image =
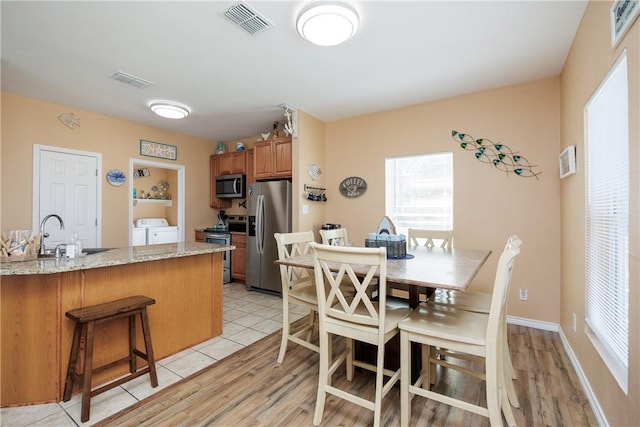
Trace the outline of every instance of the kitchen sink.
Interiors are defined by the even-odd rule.
[[[88,255],[92,254],[99,253],[111,250],[111,248],[84,248],[83,247],[82,252],[87,254]]]
[[[85,255],[89,255],[103,252],[111,250],[113,248],[83,248],[82,253],[83,251],[83,256]],[[64,251],[61,256],[56,257],[54,252],[50,251],[46,251],[48,252],[44,254],[38,254],[38,258],[41,259],[47,259],[64,258]]]

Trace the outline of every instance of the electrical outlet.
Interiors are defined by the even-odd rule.
[[[573,313],[572,316],[572,328],[574,332],[577,332],[577,317],[575,313]]]
[[[520,291],[520,296],[519,294],[520,300],[525,301],[528,299],[528,293],[526,288],[521,288]]]

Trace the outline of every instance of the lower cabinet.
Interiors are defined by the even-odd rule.
[[[246,234],[239,234],[231,233],[231,245],[237,246],[235,250],[231,251],[231,273],[232,279],[243,281],[245,281],[246,277]]]

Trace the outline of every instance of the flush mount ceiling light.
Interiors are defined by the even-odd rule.
[[[351,38],[357,32],[359,19],[357,14],[352,8],[340,3],[326,3],[322,2],[305,9],[298,17],[297,24],[297,31],[304,39],[314,44],[321,46],[332,46],[340,44]]]
[[[189,108],[181,104],[173,102],[167,101],[156,101],[152,103],[151,102],[150,107],[153,112],[158,115],[165,118],[176,119],[181,119],[186,117],[190,114]]]

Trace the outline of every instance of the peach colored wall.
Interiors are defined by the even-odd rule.
[[[562,74],[562,147],[577,145],[577,174],[561,181],[562,258],[561,327],[610,425],[615,426],[640,425],[640,323],[640,208],[640,95],[640,21],[636,21],[622,41],[615,49],[611,49],[609,15],[612,2],[589,2]],[[584,171],[584,106],[625,47],[627,51],[629,89],[630,157],[630,216],[629,371],[629,391],[628,396],[622,391],[585,334],[585,273],[584,228],[585,224],[584,205],[585,178]],[[572,313],[577,315],[577,332],[572,331]]]
[[[32,194],[32,156],[33,144],[37,144],[102,153],[102,173],[114,168],[129,171],[129,157],[163,162],[162,159],[139,156],[139,140],[144,139],[178,146],[177,161],[168,163],[185,165],[186,173],[185,240],[194,241],[193,228],[210,225],[215,217],[215,211],[209,207],[209,155],[215,152],[215,143],[205,140],[165,131],[102,115],[72,107],[24,97],[4,92],[2,96],[2,124],[1,171],[2,185],[1,230],[31,228]],[[127,185],[113,187],[102,179],[102,245],[106,247],[128,246],[128,205],[131,199]],[[72,130],[63,125],[56,117],[65,112],[73,112],[75,117],[80,118],[80,126]]]
[[[560,232],[558,160],[560,144],[560,94],[559,77],[544,80],[328,123],[324,171],[328,199],[325,221],[345,225],[355,244],[363,245],[367,233],[374,232],[385,213],[385,157],[452,151],[454,158],[454,214],[455,246],[466,248],[487,248],[494,252],[471,286],[479,291],[491,289],[498,257],[509,235],[517,234],[523,239],[523,249],[515,267],[509,309],[509,315],[549,322],[559,322]],[[509,175],[475,159],[473,152],[464,150],[451,139],[452,130],[504,143],[525,157],[542,172],[538,179]],[[368,182],[366,194],[354,199],[345,199],[338,191],[339,181],[350,176],[360,176]],[[528,301],[519,301],[517,288],[528,288]]]
[[[313,230],[317,241],[321,241],[318,231],[325,220],[325,208],[329,203],[307,200],[304,185],[319,187],[325,187],[325,132],[326,124],[303,112],[299,112],[298,119],[299,139],[294,141],[294,169],[298,172],[294,176],[293,184],[294,192],[294,200],[298,197],[298,202],[294,204],[294,231]],[[308,166],[311,162],[317,164],[322,172],[319,178],[314,182],[308,174]],[[305,204],[308,209],[308,213],[303,215],[302,210]],[[295,155],[297,150],[299,154]]]

